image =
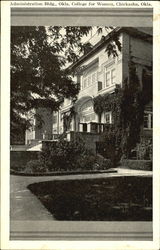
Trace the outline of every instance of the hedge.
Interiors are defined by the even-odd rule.
[[[123,159],[125,160],[121,160],[120,165],[120,167],[131,169],[140,170],[152,171],[152,161],[148,160],[137,160]]]
[[[31,161],[35,161],[39,159],[40,157],[40,152],[38,151],[11,151],[10,154],[10,166],[11,170],[18,171],[23,171],[26,167],[27,163]]]

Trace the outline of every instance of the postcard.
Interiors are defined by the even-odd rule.
[[[159,98],[160,94],[159,81],[159,53],[160,32],[159,1],[2,1],[2,68],[1,111],[2,123],[1,150],[2,154],[1,203],[1,249],[128,249],[160,249],[159,228],[159,157],[160,137]]]

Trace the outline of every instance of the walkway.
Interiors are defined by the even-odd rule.
[[[10,202],[11,206],[10,211],[11,220],[37,220],[35,221],[42,220],[55,220],[52,216],[37,198],[37,197],[32,194],[27,188],[28,185],[34,183],[47,181],[62,180],[89,179],[106,178],[124,176],[152,176],[152,172],[150,171],[144,171],[124,169],[120,168],[117,173],[111,173],[89,174],[70,175],[64,176],[39,176],[41,177],[21,176],[11,175],[10,184],[11,191],[10,194],[11,198]]]

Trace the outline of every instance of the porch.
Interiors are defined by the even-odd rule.
[[[108,130],[111,125],[111,124],[102,123],[92,122],[87,122],[89,123],[83,122],[79,122],[78,125],[78,130],[76,131],[73,130],[75,129],[69,128],[71,129],[65,132],[68,134],[71,132],[77,133],[94,134],[98,134],[98,135]],[[51,135],[49,137],[49,135],[44,139],[54,140],[58,140],[58,139],[60,135],[61,134],[57,134],[55,133]]]
[[[103,123],[93,122],[86,123],[80,122],[79,125],[79,131],[77,132],[84,132],[93,133],[100,134],[108,130],[112,125],[112,124]]]
[[[105,124],[102,123],[92,122],[87,123],[81,122],[79,124],[79,130],[78,128],[79,132],[97,133],[98,133],[98,134],[103,132],[105,129]]]

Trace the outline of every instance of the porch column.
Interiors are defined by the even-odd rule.
[[[79,130],[79,125],[80,119],[78,114],[76,114],[74,118],[74,131],[78,132]]]
[[[74,131],[74,119],[72,118],[70,125],[70,131]]]
[[[87,126],[87,132],[91,132],[91,123],[88,123]]]
[[[79,131],[82,132],[83,132],[83,124],[79,123]]]

